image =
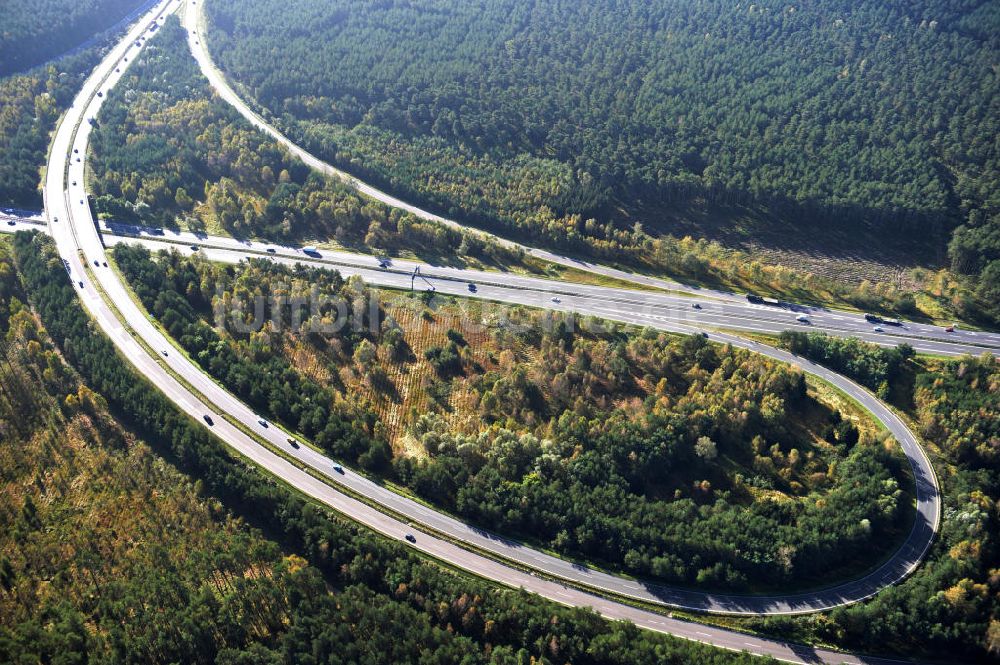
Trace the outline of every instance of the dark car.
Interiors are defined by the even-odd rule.
[[[473,293],[477,292],[478,288],[475,284],[469,282],[468,286],[468,290]]]
[[[406,540],[412,543],[416,543],[416,539],[415,536],[411,533],[406,533],[405,538]]]
[[[336,472],[342,475],[345,473],[343,467],[338,463],[334,463],[332,469]]]
[[[13,220],[8,220],[7,223],[7,225],[11,226],[15,226],[16,224],[17,223]]]
[[[268,248],[266,249],[267,253],[275,254],[276,252],[277,251],[273,248]]]
[[[81,289],[84,288],[84,284],[81,279],[81,281],[78,281],[78,284]]]
[[[190,247],[191,251],[196,252],[200,249],[199,248],[197,245],[191,245]]]
[[[288,438],[287,441],[290,446],[295,449],[299,449],[300,445],[296,440],[292,438]]]
[[[210,416],[206,414],[207,415],[203,415],[203,418],[206,423],[210,426],[211,426],[215,425],[213,420]]]
[[[702,309],[702,306],[698,303],[692,303],[692,308],[697,309]]]
[[[95,266],[96,267],[100,267],[100,264],[98,260],[94,260],[93,262]]]

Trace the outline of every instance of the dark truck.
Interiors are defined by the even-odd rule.
[[[750,303],[784,307],[789,306],[789,303],[768,297],[764,297],[754,294],[747,294],[746,298]]]

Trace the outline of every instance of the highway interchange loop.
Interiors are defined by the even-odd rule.
[[[911,466],[915,482],[916,512],[913,527],[902,546],[881,566],[861,578],[812,592],[765,596],[709,593],[669,587],[609,574],[561,559],[471,526],[382,487],[346,468],[342,474],[333,469],[333,462],[308,446],[289,447],[288,434],[275,427],[257,427],[258,415],[207,376],[182,353],[165,353],[174,347],[137,304],[115,271],[107,267],[106,244],[138,241],[153,247],[178,245],[154,234],[102,234],[87,202],[83,173],[92,119],[152,33],[149,27],[182,7],[182,0],[164,0],[154,7],[115,45],[92,73],[60,123],[52,144],[44,186],[45,216],[50,233],[88,312],[136,369],[195,420],[211,414],[213,433],[233,450],[306,495],[393,539],[416,533],[413,549],[491,581],[527,590],[563,604],[590,607],[606,617],[728,649],[768,655],[791,662],[882,663],[895,662],[783,642],[686,621],[624,601],[728,614],[790,614],[812,612],[863,600],[912,573],[931,545],[940,522],[941,500],[934,469],[914,435],[890,408],[851,380],[778,349],[723,332],[706,333],[712,341],[750,349],[795,366],[836,386],[866,407],[899,442]],[[680,333],[704,332],[704,325],[733,329],[752,327],[785,324],[731,294],[688,289],[685,294],[590,287],[495,273],[474,273],[484,286],[472,294],[465,288],[473,273],[430,267],[426,269],[439,292],[570,311]],[[384,268],[354,255],[309,258],[290,247],[264,256],[283,263],[317,263],[364,276],[368,282],[399,288],[401,279],[408,283],[410,267],[403,262]],[[949,339],[929,325],[926,329],[913,325],[875,341],[885,344],[904,339],[920,351],[951,354],[994,350],[1000,345],[992,334]],[[180,237],[184,243],[201,244],[208,259],[232,262],[260,254],[265,246],[228,239]],[[207,76],[214,71],[196,27],[199,10],[184,11],[190,46]],[[855,316],[827,312],[833,334],[864,334]],[[673,283],[607,269],[613,276],[678,291],[686,290]],[[244,115],[252,114],[217,73],[213,86]],[[692,290],[712,304],[703,320],[690,313]],[[255,114],[250,120],[292,149],[293,145]],[[317,169],[324,165],[295,145],[293,152]],[[581,266],[576,261],[539,251],[556,262]]]

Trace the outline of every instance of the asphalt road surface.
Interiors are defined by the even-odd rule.
[[[900,442],[916,478],[917,508],[914,526],[903,546],[881,567],[863,578],[820,591],[790,595],[754,596],[704,593],[649,584],[588,569],[470,526],[389,491],[346,469],[342,474],[333,470],[333,462],[306,446],[291,447],[280,427],[257,425],[258,415],[204,374],[166,339],[138,306],[112,270],[105,266],[105,249],[82,188],[67,183],[83,183],[83,162],[92,119],[110,90],[144,44],[150,22],[181,6],[179,0],[163,1],[136,25],[95,69],[57,129],[45,178],[45,203],[49,229],[87,310],[130,362],[184,411],[201,423],[204,415],[212,416],[214,434],[253,463],[353,519],[389,537],[402,539],[407,532],[416,535],[414,548],[467,571],[512,587],[521,587],[563,604],[591,607],[610,619],[626,619],[642,627],[732,649],[770,655],[793,662],[895,663],[771,640],[675,619],[583,591],[567,582],[651,602],[722,613],[749,614],[807,612],[861,600],[910,573],[918,564],[931,543],[940,519],[940,500],[936,478],[926,456],[904,424],[881,402],[846,378],[773,348],[723,333],[710,332],[710,339],[748,348],[791,363],[838,386],[872,411]],[[573,310],[677,332],[697,331],[690,323],[644,317],[634,306],[610,303],[602,296],[574,295]],[[480,290],[497,289],[497,295],[512,298],[528,290],[490,283]],[[528,572],[471,549],[469,545],[532,570]],[[342,486],[367,499],[363,503],[337,490]],[[381,504],[403,517],[401,521],[370,505]],[[431,277],[452,287],[464,288],[461,281]],[[302,261],[301,257],[275,256],[276,261]],[[232,424],[231,420],[252,429],[254,437]],[[367,270],[376,274],[395,274],[374,266]],[[209,257],[232,250],[207,249]],[[534,292],[521,300],[538,297]]]
[[[154,250],[174,248],[183,253],[191,253],[193,246],[212,259],[227,262],[253,258],[336,269],[345,275],[359,274],[372,284],[402,289],[433,290],[439,293],[597,315],[618,320],[627,315],[629,322],[652,326],[665,322],[710,329],[776,334],[786,330],[815,331],[843,337],[854,337],[885,346],[908,343],[920,352],[947,355],[977,354],[1000,351],[1000,334],[960,329],[950,332],[939,326],[905,321],[899,326],[883,324],[880,332],[860,314],[803,305],[774,306],[748,303],[744,298],[722,298],[656,290],[637,290],[575,283],[506,272],[474,270],[398,259],[387,259],[344,251],[322,250],[310,255],[296,247],[125,224],[101,224],[108,244],[139,241]],[[807,314],[810,324],[799,323],[796,317]]]

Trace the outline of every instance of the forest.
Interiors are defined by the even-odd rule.
[[[356,278],[346,282],[333,272],[254,261],[235,268],[119,244],[113,258],[148,310],[203,368],[261,412],[299,433],[339,459],[405,485],[436,504],[482,525],[541,543],[560,552],[669,582],[741,589],[810,584],[866,565],[872,555],[892,547],[909,519],[907,481],[895,443],[881,438],[867,418],[826,406],[809,391],[802,374],[750,352],[708,345],[702,337],[674,338],[652,331],[572,332],[567,321],[529,310],[515,326],[498,321],[463,333],[463,322],[486,319],[490,313],[404,295],[375,294]],[[293,305],[317,291],[327,299],[296,319]],[[347,315],[338,331],[318,332],[341,312]],[[263,298],[263,311],[253,312],[253,297]],[[247,331],[248,316],[264,325]]]
[[[277,241],[327,241],[368,252],[415,255],[429,261],[538,270],[518,254],[476,236],[426,222],[360,197],[335,179],[323,180],[242,121],[228,105],[214,97],[189,54],[182,28],[171,18],[104,105],[89,157],[97,209],[103,218],[164,226],[178,225],[197,231],[264,238]],[[682,280],[730,289],[769,293],[795,301],[819,301],[907,316],[929,316],[939,319],[975,316],[974,296],[960,278],[936,273],[921,277],[922,291],[884,282],[850,285],[818,275],[774,265],[704,239],[651,238],[634,229],[616,238],[641,250],[637,256],[645,267]],[[619,261],[610,244],[593,246],[604,259]]]
[[[369,4],[212,0],[205,6],[211,21],[210,48],[226,72],[293,137],[347,169],[435,209],[513,235],[563,248],[641,264],[651,254],[647,245],[662,229],[661,219],[698,202],[762,210],[803,235],[826,237],[854,228],[873,229],[889,247],[918,236],[942,255],[951,230],[963,223],[974,230],[987,220],[994,229],[1000,198],[995,56],[1000,32],[1000,10],[989,0],[902,2],[822,0],[804,6],[770,2],[737,4],[667,0],[574,4],[517,0]],[[997,321],[996,268],[973,272],[986,286],[962,303],[968,311]],[[952,247],[973,247],[978,243],[959,240]]]
[[[189,52],[178,20],[172,16],[105,104],[90,148],[89,163],[95,174],[94,200],[99,214],[114,221],[135,221],[163,227],[182,223],[192,230],[223,233],[241,237],[260,237],[275,241],[330,240],[370,252],[413,252],[430,257],[508,265],[520,261],[520,254],[474,236],[425,221],[364,198],[340,181],[321,177],[242,119],[233,108],[215,98]]]
[[[40,210],[42,206],[40,186],[41,181],[40,172],[46,161],[49,136],[62,112],[72,103],[73,97],[92,67],[97,63],[98,52],[96,48],[89,48],[77,54],[65,57],[56,62],[23,74],[0,78],[0,139],[0,205]],[[17,7],[29,7],[21,2]]]
[[[41,64],[49,59],[66,53],[77,47],[96,34],[110,28],[143,4],[142,0],[33,0],[33,2],[5,2],[0,12],[0,77],[18,73]]]
[[[0,314],[3,360],[4,391],[0,397],[0,479],[5,489],[0,500],[11,526],[0,534],[0,655],[2,662],[282,663],[488,663],[502,665],[528,663],[758,663],[758,657],[732,653],[606,621],[587,610],[566,608],[519,591],[495,587],[440,567],[298,496],[234,457],[200,425],[181,413],[154,387],[137,375],[103,335],[95,333],[49,240],[23,232],[14,239],[13,259],[0,248]]]

